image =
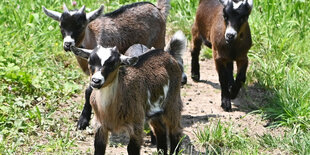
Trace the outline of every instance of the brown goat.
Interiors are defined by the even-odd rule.
[[[248,22],[248,18],[251,12],[253,5],[253,0],[245,0],[236,2],[231,0],[200,0],[196,16],[195,22],[192,28],[192,45],[191,54],[192,58],[191,65],[191,76],[194,81],[199,81],[200,77],[199,64],[199,60],[198,60],[202,42],[208,47],[212,48],[213,56],[218,74],[221,87],[221,107],[226,111],[231,111],[231,99],[235,99],[242,85],[246,79],[246,72],[248,64],[248,59],[247,54],[252,44],[251,34]],[[237,65],[237,73],[236,80],[234,80],[233,73],[233,61],[236,61]]]
[[[168,15],[170,6],[170,0],[158,0],[157,6],[154,5],[148,2],[139,2],[124,6],[110,13],[103,15],[101,15],[103,11],[103,5],[98,9],[92,12],[86,14],[84,6],[78,10],[70,11],[67,8],[65,4],[63,13],[49,10],[44,7],[42,8],[46,15],[60,22],[60,26],[64,42],[63,46],[65,51],[69,51],[71,46],[82,47],[88,49],[93,49],[98,45],[108,47],[117,46],[122,54],[132,45],[137,43],[145,45],[149,48],[153,47],[161,49],[164,48],[165,44],[166,19]],[[80,66],[85,73],[89,75],[87,61],[77,57]]]
[[[61,13],[49,10],[44,7],[43,8],[44,13],[60,23],[61,32],[64,39],[63,46],[65,51],[69,51],[71,46],[82,47],[88,49],[94,49],[97,45],[101,45],[105,47],[110,47],[117,46],[122,54],[133,44],[144,44],[149,48],[154,47],[160,49],[164,49],[165,43],[166,19],[169,13],[170,5],[170,0],[157,0],[157,6],[147,2],[139,2],[124,6],[110,13],[102,15],[103,9],[103,5],[98,9],[89,13],[85,13],[85,8],[84,6],[78,10],[70,11],[67,8],[65,4],[63,7],[65,12]],[[89,98],[93,89],[89,86],[85,92],[85,102],[83,110],[78,122],[78,129],[85,129],[89,124],[91,116],[91,107],[89,103]],[[86,60],[76,56],[77,61],[84,72],[89,76],[88,64]]]
[[[92,77],[91,80],[91,85],[94,89],[91,105],[95,112],[95,115],[100,126],[97,130],[95,137],[95,154],[104,154],[107,142],[109,131],[118,133],[126,131],[130,137],[130,141],[127,148],[128,154],[140,154],[140,149],[143,142],[143,131],[144,121],[147,120],[156,136],[157,146],[158,150],[162,150],[164,154],[167,154],[167,132],[170,140],[170,155],[175,151],[178,152],[178,143],[182,135],[182,130],[180,122],[181,117],[182,103],[180,95],[181,79],[182,72],[177,61],[182,55],[185,49],[186,40],[184,35],[175,35],[172,40],[167,46],[168,51],[160,50],[151,50],[137,57],[130,57],[119,54],[117,48],[104,48],[99,46],[93,50],[82,49],[71,47],[71,50],[78,56],[87,58]]]

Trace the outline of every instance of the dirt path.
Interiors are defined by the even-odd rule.
[[[223,122],[231,122],[236,130],[242,131],[246,128],[249,132],[250,136],[261,135],[267,132],[271,133],[274,132],[279,132],[263,127],[268,123],[262,120],[259,116],[247,114],[251,109],[255,108],[257,104],[264,104],[264,94],[258,89],[252,86],[242,90],[236,100],[233,100],[233,112],[226,112],[221,109],[220,104],[220,87],[218,82],[218,78],[213,59],[200,61],[201,71],[201,82],[193,82],[190,77],[190,53],[186,52],[184,56],[185,67],[188,78],[188,84],[182,88],[181,93],[184,106],[182,114],[182,124],[184,128],[184,134],[187,135],[183,142],[182,147],[185,149],[184,154],[194,154],[203,153],[204,150],[197,144],[194,132],[204,127],[213,121],[217,121],[219,119]],[[127,154],[126,149],[129,139],[124,136],[110,136],[109,146],[107,149],[107,154]],[[93,149],[93,132],[91,128],[85,131],[77,131],[81,136],[77,141],[78,149],[84,152],[90,152],[92,155]],[[142,154],[152,154],[152,152],[156,152],[156,146],[151,146],[150,141],[150,136],[145,136],[144,140],[144,144],[141,151]]]

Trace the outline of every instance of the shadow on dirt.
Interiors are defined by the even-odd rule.
[[[215,83],[211,81],[205,80],[200,80],[199,83],[204,83],[210,85],[214,88],[216,89],[220,89],[220,87],[219,83]]]
[[[235,105],[236,109],[233,109],[233,111],[242,111],[248,113],[261,109],[263,107],[267,104],[268,104],[268,98],[270,98],[270,93],[262,88],[256,83],[255,83],[243,88],[240,91],[236,99],[232,100],[233,105]]]
[[[209,118],[217,118],[222,117],[221,115],[217,114],[218,115],[214,114],[206,114],[208,115],[198,116],[186,115],[182,115],[182,126],[185,127],[190,127],[194,124],[200,123],[204,124],[208,122],[209,120]]]

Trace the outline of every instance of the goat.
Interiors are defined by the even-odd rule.
[[[164,48],[165,44],[166,19],[169,13],[170,5],[170,0],[158,0],[157,6],[147,2],[139,2],[124,6],[110,13],[103,15],[102,14],[104,7],[102,4],[100,8],[89,13],[85,13],[85,6],[81,7],[79,10],[69,11],[65,4],[63,5],[64,12],[62,13],[46,9],[43,5],[43,10],[46,15],[59,22],[62,35],[64,39],[63,44],[64,51],[69,51],[71,46],[82,47],[88,49],[94,49],[98,44],[107,47],[118,46],[120,53],[124,53],[131,45],[139,43],[145,45],[149,48],[153,47],[161,49]],[[89,86],[85,92],[85,102],[83,110],[78,122],[78,129],[84,130],[89,125],[89,121],[91,117],[91,107],[89,103],[89,98],[93,89]],[[89,74],[88,65],[86,60],[76,56],[78,62],[84,73]]]
[[[95,136],[95,154],[104,154],[107,142],[109,131],[117,133],[127,131],[130,137],[130,141],[127,148],[128,154],[139,154],[143,139],[143,129],[144,121],[147,120],[151,126],[151,128],[155,134],[157,143],[157,149],[162,150],[164,154],[167,154],[167,130],[170,138],[170,154],[178,150],[178,143],[182,134],[182,130],[180,122],[182,106],[180,94],[181,80],[181,71],[179,64],[176,60],[180,60],[185,50],[186,39],[183,33],[176,33],[166,48],[170,51],[166,51],[159,49],[151,50],[137,57],[132,57],[121,55],[116,47],[112,48],[105,48],[100,45],[93,50],[89,50],[78,48],[72,46],[71,49],[75,54],[88,60],[89,66],[91,73],[91,85],[94,89],[91,105],[95,112],[96,119],[100,125],[97,130]]]
[[[191,76],[194,81],[199,81],[200,77],[199,61],[198,59],[202,42],[207,46],[212,49],[216,67],[219,77],[221,89],[221,107],[226,111],[231,111],[231,99],[235,99],[242,85],[246,79],[246,72],[248,64],[248,59],[247,54],[252,45],[250,29],[248,22],[248,18],[253,7],[253,0],[244,0],[236,2],[231,0],[200,0],[194,24],[192,28],[192,32],[191,67]],[[236,80],[234,80],[233,73],[233,61],[236,61],[237,67],[237,73]]]

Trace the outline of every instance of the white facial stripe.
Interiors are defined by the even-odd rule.
[[[103,65],[106,60],[110,57],[112,53],[111,50],[113,48],[104,48],[100,46],[96,54],[97,54],[101,61],[101,65]]]
[[[101,80],[101,83],[104,83],[105,81],[104,75],[103,77],[100,71],[96,71],[98,72],[95,72],[95,74],[93,74],[92,78],[99,79]]]
[[[71,42],[73,47],[75,44],[75,40],[70,36],[66,36],[64,39],[63,43],[67,42]]]
[[[244,2],[242,1],[240,1],[236,3],[234,1],[233,4],[233,9],[235,10],[239,8]]]
[[[72,11],[69,11],[69,14],[72,16],[78,12],[79,11],[74,11],[76,10]]]

